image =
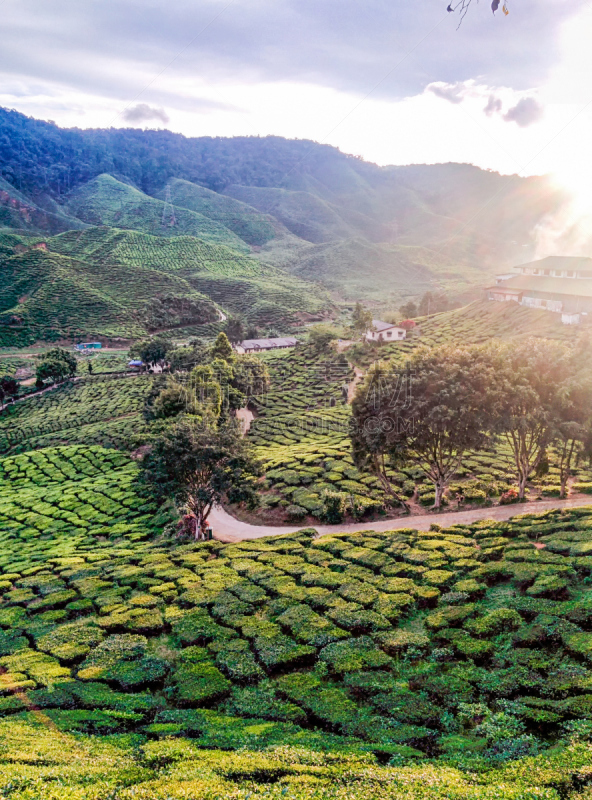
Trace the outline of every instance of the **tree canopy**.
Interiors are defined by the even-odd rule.
[[[41,385],[48,381],[52,383],[56,383],[74,375],[77,370],[77,361],[75,356],[71,353],[59,347],[47,351],[43,356],[36,369],[36,376],[37,384]]]
[[[195,425],[185,419],[163,431],[154,443],[142,463],[141,481],[149,487],[160,502],[172,499],[184,507],[193,523],[195,533],[202,528],[213,506],[223,501],[256,503],[256,498],[251,477],[257,470],[247,443],[242,439],[236,424],[228,424],[218,429],[207,426]]]

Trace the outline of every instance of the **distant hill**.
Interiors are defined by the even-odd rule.
[[[244,203],[188,181],[174,178],[167,183],[172,201],[176,206],[196,212],[224,226],[249,245],[261,246],[280,235],[287,233],[274,217],[260,213],[253,207]],[[166,190],[162,189],[156,196],[162,200],[166,199]]]
[[[115,179],[111,175],[103,174],[78,188],[67,197],[66,207],[71,214],[91,225],[107,225],[120,228],[136,230],[161,236],[178,236],[184,234],[195,236],[212,243],[226,245],[240,252],[249,252],[249,249],[239,237],[223,225],[208,217],[185,208],[167,207],[163,201],[148,196],[136,189]]]
[[[50,210],[40,207],[29,198],[16,189],[13,185],[0,178],[0,230],[19,230],[24,232],[40,230],[51,233],[57,233],[72,229],[82,229],[87,226],[79,219],[70,216],[53,201],[49,200]]]
[[[317,287],[246,257],[228,248],[203,242],[195,237],[158,237],[106,227],[94,227],[43,239],[9,234],[0,235],[0,346],[26,345],[38,340],[74,339],[82,337],[133,338],[161,330],[185,330],[199,334],[199,327],[220,320],[216,303],[226,310],[243,314],[247,324],[268,328],[289,326],[299,320],[321,316],[330,305],[329,297]]]
[[[504,176],[464,164],[417,165],[381,167],[347,155],[330,146],[302,140],[287,140],[280,137],[188,138],[168,131],[118,130],[63,130],[51,123],[30,119],[16,112],[0,109],[0,169],[6,181],[34,203],[42,196],[44,209],[52,199],[60,212],[90,224],[104,224],[166,236],[189,234],[245,252],[256,250],[261,261],[309,277],[348,298],[388,295],[394,301],[422,293],[426,286],[454,292],[483,284],[496,271],[533,258],[538,226],[566,200],[547,178]],[[168,184],[177,223],[173,229],[162,217]],[[35,229],[54,233],[45,224],[39,224]],[[19,227],[16,218],[5,225]]]

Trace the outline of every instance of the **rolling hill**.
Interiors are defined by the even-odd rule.
[[[241,312],[248,324],[265,327],[286,327],[299,320],[321,315],[330,304],[328,296],[311,284],[272,268],[265,268],[258,262],[224,246],[210,244],[191,236],[164,238],[106,227],[95,227],[80,231],[72,231],[42,240],[7,234],[0,236],[0,343],[5,346],[26,345],[38,340],[74,339],[82,337],[133,338],[159,330],[177,330],[198,334],[200,326],[220,319],[215,303],[230,312]]]
[[[163,201],[148,196],[136,189],[106,174],[102,174],[74,191],[67,198],[66,207],[70,213],[90,225],[103,225],[126,229],[131,229],[166,237],[184,235],[196,236],[208,242],[226,245],[240,252],[248,253],[249,249],[242,240],[227,228],[214,220],[199,213],[183,208],[167,207]]]
[[[72,229],[83,229],[87,226],[79,219],[68,215],[66,211],[49,198],[44,199],[50,210],[40,207],[9,183],[0,177],[0,230],[13,230],[25,232],[40,232],[57,233]]]
[[[464,164],[417,165],[381,167],[347,155],[330,146],[302,140],[289,141],[279,137],[189,138],[166,131],[119,130],[62,130],[55,126],[0,108],[0,168],[10,184],[22,186],[22,193],[33,204],[38,196],[53,198],[57,208],[89,224],[104,224],[167,236],[186,233],[245,252],[255,248],[262,263],[284,267],[296,275],[314,275],[314,280],[351,298],[389,295],[396,303],[429,287],[452,292],[484,284],[495,271],[533,258],[539,225],[562,206],[566,199],[546,178],[505,176]],[[175,206],[176,227],[162,222],[167,183]],[[48,231],[42,220],[37,230]]]
[[[182,179],[173,179],[166,184],[170,191],[171,200],[176,206],[196,212],[224,226],[249,245],[258,247],[279,236],[288,234],[274,217],[259,212],[250,205],[212,191],[206,188]],[[166,197],[166,189],[156,195],[163,201]]]

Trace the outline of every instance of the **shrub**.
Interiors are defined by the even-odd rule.
[[[522,624],[522,620],[518,612],[513,609],[501,608],[490,612],[484,616],[467,624],[465,627],[478,635],[485,636],[492,636],[504,632],[517,630]]]

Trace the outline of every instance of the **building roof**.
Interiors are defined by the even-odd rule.
[[[243,340],[239,345],[244,349],[272,349],[280,347],[286,347],[295,346],[298,342],[297,338],[289,337],[281,337],[279,338]]]
[[[404,330],[400,328],[395,324],[386,322],[378,320],[372,320],[372,324],[373,328],[376,332],[380,332],[389,329],[393,329],[395,328]]]
[[[567,271],[583,271],[592,272],[592,258],[585,257],[565,256],[550,256],[542,259],[518,265],[519,269],[529,268],[528,269]]]
[[[556,296],[587,297],[592,299],[592,279],[581,279],[577,280],[566,278],[526,275],[520,274],[498,285],[489,287],[490,291],[499,290],[515,290],[525,293],[529,291]]]

